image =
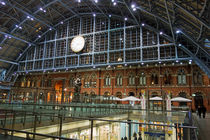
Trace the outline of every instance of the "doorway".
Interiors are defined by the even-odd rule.
[[[63,84],[62,80],[58,80],[60,81],[56,81],[55,85],[56,97],[56,101],[57,103],[61,103],[61,100],[62,96],[61,98],[62,94],[62,84]]]
[[[198,107],[199,106],[203,106],[203,97],[202,93],[195,93],[194,99],[195,105],[196,110]]]
[[[131,96],[135,96],[136,95],[132,92],[128,92],[130,93],[127,95]]]

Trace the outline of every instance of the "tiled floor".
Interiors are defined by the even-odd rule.
[[[207,113],[206,116],[206,118],[199,118],[197,115],[196,117],[199,127],[199,134],[200,132],[199,136],[199,140],[209,140],[210,138],[210,113]]]

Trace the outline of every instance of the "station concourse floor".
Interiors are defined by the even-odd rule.
[[[27,140],[24,138],[14,136],[16,137],[13,136],[6,135],[8,136],[6,136],[2,134],[0,134],[0,140]]]
[[[200,118],[195,114],[198,124],[199,129],[199,133],[200,133],[198,138],[200,139],[198,140],[209,140],[210,138],[209,139],[210,134],[209,136],[210,130],[210,113],[206,113],[206,117],[204,118]]]

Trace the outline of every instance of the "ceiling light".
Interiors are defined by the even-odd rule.
[[[1,50],[3,48],[1,47],[0,47]]]
[[[63,21],[59,22],[62,24],[63,24]]]
[[[177,63],[180,61],[176,60]]]
[[[180,46],[182,46],[182,44],[177,45]]]
[[[132,4],[131,7],[134,8],[135,8],[135,4]]]
[[[177,34],[181,32],[182,31],[178,30],[176,32]]]
[[[94,0],[96,4],[97,2],[98,4],[98,0]]]
[[[5,2],[1,2],[2,5],[6,5],[6,3]]]
[[[160,34],[161,35],[164,33],[161,31]]]
[[[136,11],[136,8],[133,8],[133,11]]]
[[[144,65],[143,61],[141,64]]]
[[[20,27],[17,25],[15,25],[15,27]]]
[[[189,64],[192,64],[191,60],[190,62],[189,60]]]
[[[124,18],[125,21],[129,20],[126,18],[128,17]]]
[[[79,4],[81,1],[82,0],[78,0]]]
[[[33,21],[35,19],[31,18],[29,18]]]
[[[181,65],[184,63],[180,62]]]
[[[96,15],[94,12],[93,16],[95,17]]]
[[[38,35],[39,38],[41,38],[41,35]]]
[[[111,15],[108,16],[111,17]]]
[[[9,39],[11,39],[11,36],[9,36]]]
[[[161,62],[158,63],[161,64]]]
[[[19,27],[19,29],[22,29],[22,27]]]
[[[145,24],[143,23],[140,25],[145,26]]]
[[[43,11],[43,8],[40,8],[41,11]]]
[[[52,30],[52,28],[49,28],[49,30]]]
[[[114,7],[117,3],[115,2],[113,3]]]
[[[28,19],[30,19],[30,16],[27,16]]]

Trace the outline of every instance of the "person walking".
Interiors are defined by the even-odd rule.
[[[201,117],[201,106],[198,106],[198,113],[200,119]]]
[[[203,118],[205,118],[206,112],[206,107],[204,106],[203,105],[201,109],[202,109]]]

